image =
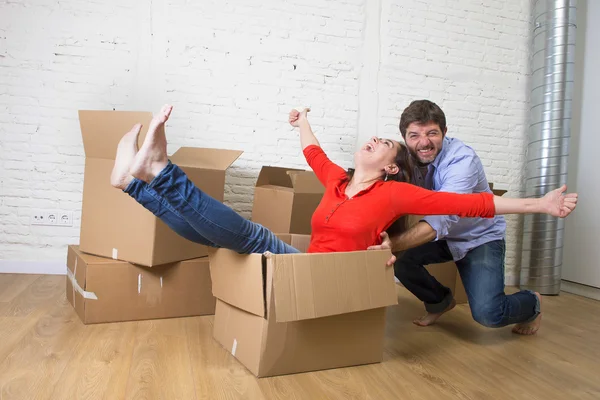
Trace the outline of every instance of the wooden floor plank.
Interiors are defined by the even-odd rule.
[[[51,302],[57,298],[61,292],[64,296],[65,284],[65,277],[60,275],[44,275],[36,279],[28,285],[15,297],[4,305],[0,312],[0,316],[5,317],[24,317],[35,311],[47,306]],[[24,279],[27,280],[26,275],[23,275]]]
[[[0,363],[0,396],[1,400],[16,399],[49,399],[53,388],[63,373],[64,368],[73,355],[82,335],[84,327],[73,312],[68,302],[64,299],[49,301],[50,306],[27,333],[17,342]],[[27,319],[38,314],[34,312],[28,312]],[[64,277],[54,277],[53,279],[62,278],[64,292]],[[35,303],[29,303],[30,307]],[[42,307],[38,302],[37,306]]]
[[[212,315],[203,317],[186,319],[186,328],[190,360],[192,367],[195,386],[198,400],[245,399],[263,399],[257,379],[243,366],[214,340],[212,334]]]
[[[118,324],[102,324],[86,326],[82,338],[73,355],[67,364],[61,377],[50,398],[58,400],[99,399],[107,400],[121,398],[126,389],[135,339],[135,323],[120,323]]]
[[[185,319],[171,319],[136,322],[135,339],[133,343],[133,352],[125,395],[127,399],[187,399],[192,400],[196,399],[194,384],[185,328]]]
[[[0,312],[0,399],[186,399],[286,399],[341,399],[345,400],[406,399],[425,400],[436,399],[573,399],[590,400],[600,398],[600,334],[600,302],[565,293],[558,296],[544,297],[544,312],[542,328],[536,336],[523,337],[511,333],[510,328],[489,329],[474,323],[467,305],[459,305],[434,326],[424,328],[412,325],[412,319],[422,314],[423,306],[403,288],[399,288],[399,305],[388,308],[383,363],[259,379],[254,376],[212,338],[212,316],[133,322],[83,325],[65,298],[64,277],[40,277],[36,279],[0,275],[0,287],[12,291]]]
[[[41,277],[43,275],[23,274],[4,274],[0,280],[0,303],[4,303],[12,301],[16,297],[23,291],[33,282]]]

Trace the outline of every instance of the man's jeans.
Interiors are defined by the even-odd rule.
[[[288,245],[267,229],[242,217],[229,207],[198,189],[187,177],[179,167],[170,162],[149,184],[135,178],[124,191],[160,219],[173,230],[181,236],[191,241],[208,246],[226,248],[244,254],[270,252],[275,254],[298,253],[298,250]]]
[[[468,252],[464,258],[456,262],[461,278],[467,294],[473,318],[479,323],[487,327],[500,327],[516,323],[529,322],[536,318],[540,311],[539,300],[533,291],[523,291],[510,295],[504,294],[504,276],[505,240],[496,240],[479,246]],[[395,262],[395,275],[408,290],[425,303],[425,307],[428,312],[437,313],[444,311],[452,301],[453,296],[449,288],[442,285],[425,270],[424,265],[452,261],[452,257],[446,241],[441,240],[427,243],[407,251]]]

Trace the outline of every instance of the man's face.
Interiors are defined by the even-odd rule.
[[[420,166],[425,166],[433,162],[442,149],[443,141],[446,132],[442,132],[439,126],[435,123],[431,122],[432,123],[421,124],[417,122],[413,122],[407,127],[405,139],[406,144],[411,154]]]

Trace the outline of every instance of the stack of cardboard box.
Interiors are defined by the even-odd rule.
[[[216,302],[212,290],[207,247],[191,242],[177,234],[127,194],[110,186],[110,178],[119,139],[137,123],[143,123],[139,144],[144,138],[153,114],[146,112],[93,111],[80,111],[79,116],[84,148],[86,154],[80,239],[79,246],[69,246],[67,257],[67,297],[84,323],[109,322],[213,314]],[[224,191],[225,171],[240,155],[240,151],[183,147],[171,156],[172,161],[178,164],[198,187],[216,199],[223,201]]]

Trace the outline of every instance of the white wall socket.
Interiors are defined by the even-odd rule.
[[[34,225],[62,226],[73,226],[73,215],[72,211],[56,210],[34,210],[31,215],[31,224]]]

